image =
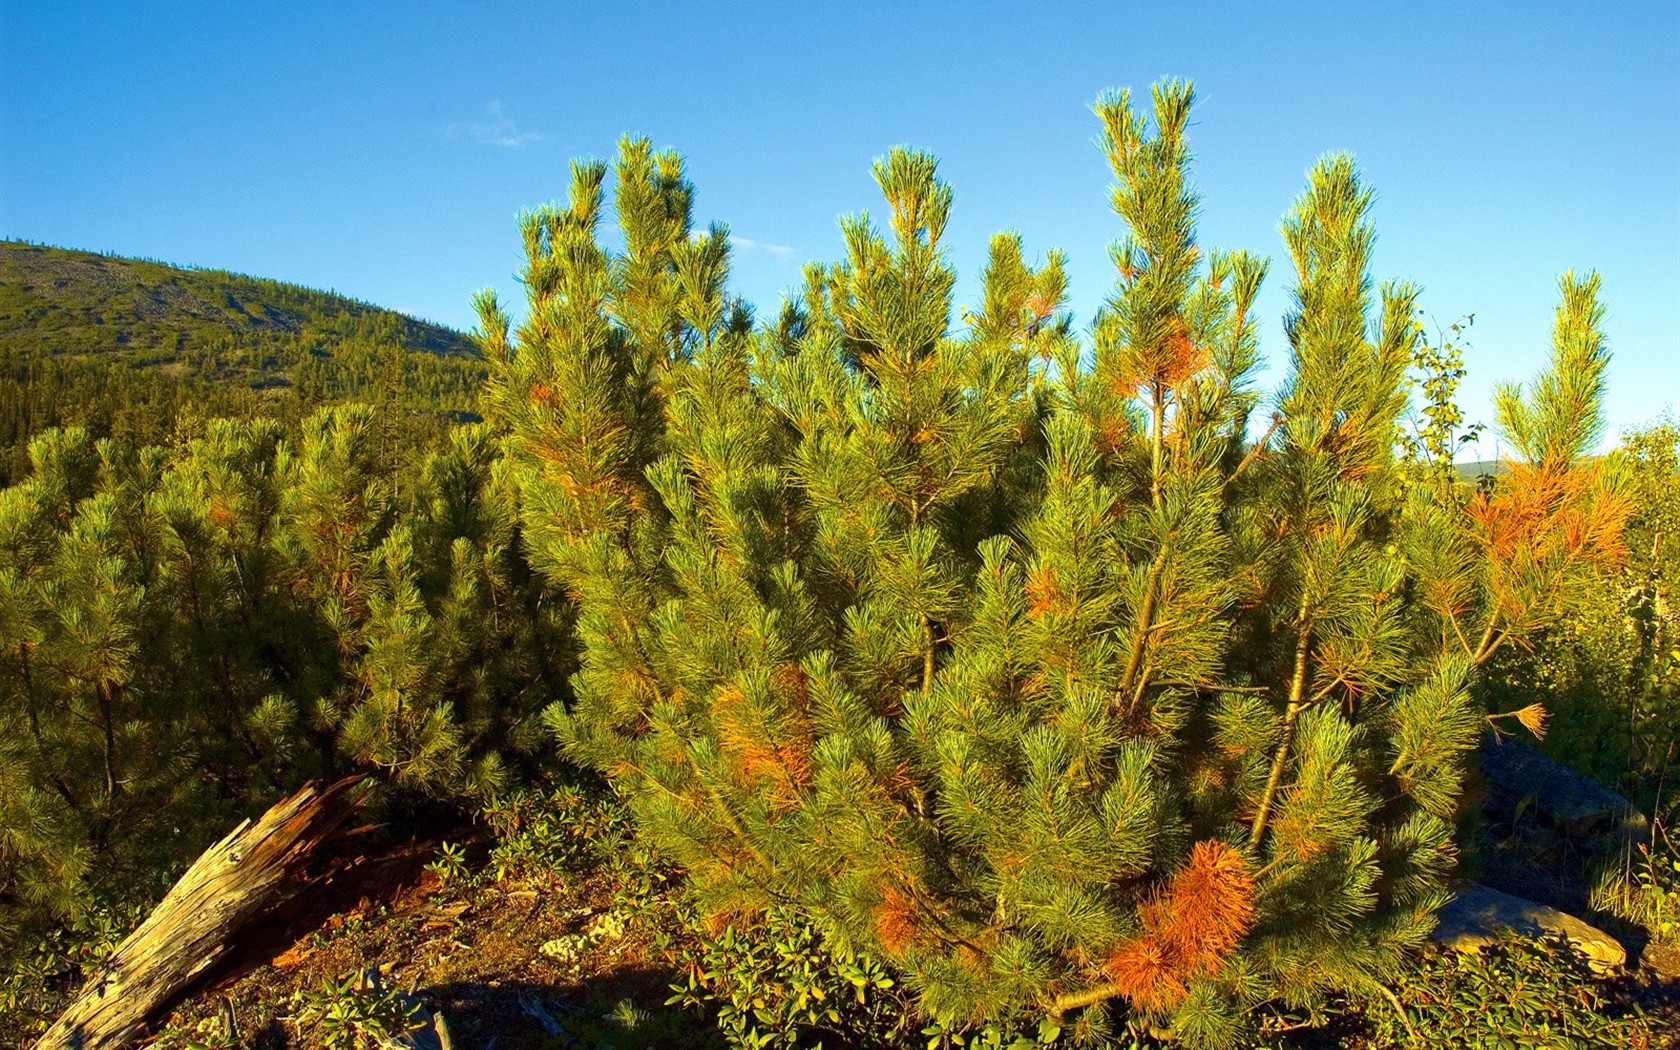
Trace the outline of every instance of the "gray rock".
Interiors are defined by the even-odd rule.
[[[1595,970],[1602,972],[1617,969],[1625,965],[1627,957],[1624,947],[1613,937],[1575,917],[1550,907],[1471,882],[1463,886],[1454,899],[1442,909],[1432,940],[1439,944],[1458,951],[1477,951],[1497,942],[1503,929],[1528,937],[1563,936],[1584,954]]]
[[[1485,738],[1480,753],[1482,770],[1489,787],[1488,808],[1491,814],[1510,817],[1526,802],[1533,812],[1568,836],[1576,844],[1593,850],[1612,847],[1646,830],[1646,819],[1622,796],[1514,739]]]

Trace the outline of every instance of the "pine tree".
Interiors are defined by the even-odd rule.
[[[309,618],[300,665],[310,672],[292,687],[316,736],[316,750],[330,766],[339,758],[381,771],[396,784],[425,792],[482,796],[505,787],[504,748],[528,749],[532,727],[519,728],[558,690],[550,683],[566,622],[542,610],[514,540],[513,506],[495,461],[495,444],[484,426],[463,427],[423,460],[406,508],[393,478],[381,470],[374,413],[362,405],[325,409],[307,421],[297,453],[284,452],[275,462],[283,483],[274,547]]]
[[[492,297],[479,302],[531,560],[576,602],[581,657],[575,704],[548,712],[570,755],[614,777],[715,923],[791,906],[818,924],[835,950],[887,959],[907,976],[927,1016],[949,1026],[1036,1021],[1104,1032],[1113,1003],[1197,1046],[1237,1045],[1258,1002],[1310,1003],[1331,989],[1372,989],[1429,930],[1454,861],[1452,830],[1464,758],[1484,727],[1472,690],[1484,653],[1457,640],[1468,616],[1492,617],[1494,637],[1520,638],[1545,612],[1509,602],[1510,572],[1476,572],[1498,511],[1406,484],[1394,449],[1420,335],[1413,287],[1370,282],[1371,194],[1347,156],[1323,159],[1283,228],[1294,272],[1289,375],[1268,428],[1254,441],[1255,300],[1268,266],[1250,253],[1201,250],[1185,135],[1194,93],[1178,81],[1157,84],[1146,115],[1122,92],[1097,102],[1124,237],[1112,252],[1119,278],[1083,347],[1067,314],[1061,256],[1028,266],[1018,236],[993,239],[980,311],[952,330],[952,272],[941,241],[954,200],[930,155],[896,148],[874,168],[890,217],[844,219],[845,259],[808,268],[803,292],[757,331],[727,291],[727,232],[690,229],[691,190],[675,157],[626,140],[615,168],[622,253],[600,244],[607,167],[577,164],[570,201],[524,219],[530,316],[516,338]],[[1530,401],[1510,394],[1506,426],[1568,472],[1598,413],[1594,341],[1571,319],[1553,375]],[[1600,516],[1585,548],[1610,553],[1616,524]],[[1590,294],[1566,285],[1566,316],[1591,319]]]

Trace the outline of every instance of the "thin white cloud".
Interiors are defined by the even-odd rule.
[[[518,148],[543,139],[543,135],[538,132],[520,130],[503,111],[502,103],[498,100],[489,103],[485,108],[485,119],[479,121],[454,123],[445,126],[444,133],[451,138],[468,138],[481,144],[509,148]]]
[[[743,250],[752,251],[760,251],[783,263],[794,256],[794,249],[786,245],[756,241],[752,239],[732,234],[729,242],[734,246]]]

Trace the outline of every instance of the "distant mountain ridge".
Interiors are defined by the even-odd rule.
[[[29,471],[28,441],[49,427],[84,426],[94,435],[137,445],[168,440],[182,417],[267,416],[290,422],[327,403],[362,400],[390,410],[391,426],[416,434],[474,416],[487,368],[473,340],[461,332],[341,295],[240,274],[12,241],[0,241],[0,487]]]
[[[183,333],[197,333],[207,325],[237,340],[317,334],[351,337],[377,330],[405,349],[455,356],[477,356],[471,340],[460,332],[349,297],[264,278],[218,270],[183,267],[147,260],[0,240],[0,349],[49,349],[53,352],[82,352],[91,348],[135,350],[178,350]]]

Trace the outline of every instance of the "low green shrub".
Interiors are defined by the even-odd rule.
[[[517,876],[528,876],[548,872],[574,872],[603,864],[629,848],[633,836],[626,811],[607,790],[565,785],[557,787],[523,790],[498,797],[483,807],[480,815],[493,832],[494,840],[485,874],[498,882]]]
[[[1510,938],[1477,954],[1432,948],[1406,965],[1393,989],[1409,1015],[1404,1020],[1380,997],[1374,995],[1360,1004],[1371,1029],[1369,1045],[1374,1048],[1524,1050],[1583,1050],[1594,1047],[1641,1048],[1656,1046],[1653,1024],[1635,1005],[1611,1000],[1580,953],[1563,941],[1538,941]]]
[[[440,843],[438,856],[425,866],[426,870],[437,876],[441,885],[446,885],[463,880],[469,873],[465,849],[459,844],[445,841]]]
[[[845,1046],[898,1046],[912,1030],[915,1012],[888,972],[877,961],[832,950],[810,924],[788,909],[775,908],[758,921],[727,925],[710,933],[692,912],[686,914],[694,937],[668,1003],[714,1013],[728,1045],[746,1050],[767,1050],[822,1044],[825,1040]]]
[[[301,1025],[314,1027],[316,1034],[313,1043],[327,1050],[376,1050],[403,1034],[417,1030],[423,1026],[421,1004],[412,997],[383,985],[374,970],[336,980],[326,978],[316,991],[298,993],[300,1009],[296,1018]]]

